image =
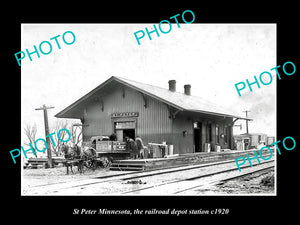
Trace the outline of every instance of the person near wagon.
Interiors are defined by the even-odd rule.
[[[109,140],[112,141],[117,141],[117,137],[115,133],[113,133],[109,136]]]
[[[125,138],[126,144],[126,150],[130,152],[130,158],[135,159],[138,157],[139,152],[135,141],[132,139],[126,136]]]

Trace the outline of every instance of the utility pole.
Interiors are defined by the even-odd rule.
[[[246,133],[248,134],[249,133],[248,128],[248,120],[246,120]],[[242,111],[246,113],[246,118],[248,118],[248,112],[252,112],[251,111],[245,110],[246,111]]]
[[[48,106],[43,105],[43,107],[37,108],[34,110],[43,110],[44,114],[45,133],[47,146],[47,155],[48,161],[48,165],[51,169],[53,167],[52,158],[51,147],[50,143],[49,130],[48,120],[47,109],[51,109],[55,107],[51,106],[47,107]]]

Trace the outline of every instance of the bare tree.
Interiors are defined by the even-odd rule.
[[[63,129],[67,129],[67,121],[57,120],[54,124],[50,129],[50,134],[55,133],[52,137],[54,141],[54,143],[51,141],[50,140],[52,152],[57,156],[61,155],[60,154],[60,148],[63,142],[60,141],[58,137],[58,134],[59,130]],[[65,140],[65,137],[67,132],[63,131],[59,133],[59,135],[62,140]]]
[[[33,151],[34,149],[35,157],[37,157],[37,151],[36,151],[34,143],[35,143],[36,135],[37,131],[37,127],[36,124],[32,125],[28,123],[27,123],[24,128],[24,134],[25,134],[27,138],[27,141],[28,142],[24,141],[24,145],[27,146],[29,146],[29,142],[31,144]]]
[[[70,124],[69,127],[71,129],[69,129],[71,133],[71,142],[77,145],[82,141],[82,128],[79,126],[75,124]]]
[[[66,120],[57,120],[54,124],[50,129],[50,134],[53,133],[55,133],[55,135],[52,135],[52,137],[54,141],[54,144],[51,140],[51,144],[52,152],[57,156],[59,156],[61,154],[60,149],[61,145],[65,142],[61,142],[58,137],[58,134],[59,130],[64,129],[70,130],[69,131],[71,135],[70,142],[71,142],[78,145],[82,140],[82,131],[81,127],[77,126],[74,124]],[[69,138],[69,134],[64,130],[62,130],[59,134],[60,139],[65,140],[66,140]],[[54,145],[55,142],[55,147]]]

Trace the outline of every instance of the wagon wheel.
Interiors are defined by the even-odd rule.
[[[83,155],[82,157],[83,163],[84,166],[88,168],[92,167],[91,166],[91,162],[89,158],[87,156]]]
[[[109,157],[101,157],[101,161],[103,168],[109,168],[110,167],[112,163],[108,158]]]
[[[93,164],[93,160],[89,159],[85,161],[85,166],[90,169],[91,167],[92,169],[94,162]]]
[[[97,166],[96,162],[95,157],[93,157],[83,156],[84,164],[85,167],[89,169],[92,169],[94,171],[97,167]]]

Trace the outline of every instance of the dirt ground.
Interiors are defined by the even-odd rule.
[[[246,177],[239,178],[222,183],[207,187],[195,190],[196,193],[201,194],[275,194],[274,189],[275,191],[274,182],[274,172],[272,171],[265,174],[260,174],[262,175],[257,174],[245,176]]]
[[[82,180],[87,179],[103,176],[117,174],[121,173],[119,171],[110,171],[109,168],[98,168],[94,171],[90,169],[84,168],[84,173],[80,174],[76,167],[73,167],[74,175],[69,170],[69,175],[66,174],[66,167],[58,167],[54,168],[50,168],[46,169],[42,168],[34,169],[26,168],[28,169],[23,169],[23,174],[22,185],[23,193],[26,194],[28,189],[31,187],[57,183]],[[129,173],[124,171],[122,173]]]

